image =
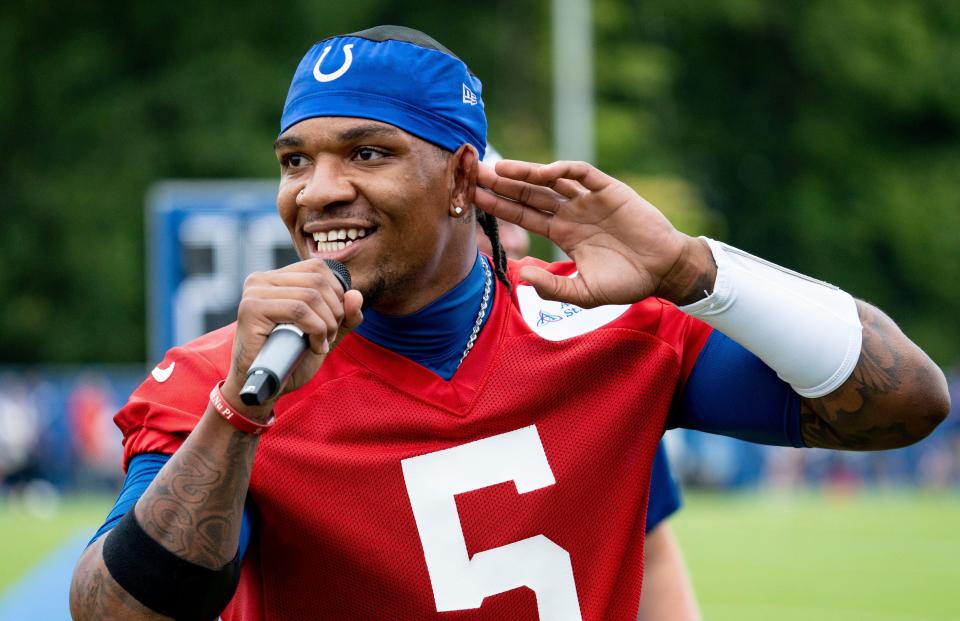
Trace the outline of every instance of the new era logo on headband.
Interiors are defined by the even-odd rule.
[[[350,67],[352,63],[353,57],[352,52],[353,44],[348,44],[343,47],[345,59],[342,65],[337,70],[332,73],[326,74],[321,71],[320,67],[331,48],[331,44],[325,47],[313,69],[313,74],[315,79],[320,82],[331,82],[343,76]]]
[[[462,84],[462,100],[464,104],[468,104],[472,106],[478,104],[478,98],[476,94],[464,84]]]

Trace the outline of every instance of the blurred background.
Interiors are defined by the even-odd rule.
[[[0,619],[64,619],[68,574],[86,539],[107,512],[119,483],[119,434],[110,419],[166,348],[231,319],[244,273],[290,260],[285,233],[271,213],[277,166],[271,147],[289,80],[305,49],[322,37],[391,22],[424,30],[457,53],[483,81],[491,141],[506,157],[548,162],[556,157],[590,159],[658,205],[685,233],[713,235],[770,260],[828,280],[883,308],[949,374],[955,411],[933,436],[909,449],[861,455],[758,447],[702,434],[672,432],[668,438],[676,473],[685,485],[686,507],[674,518],[706,619],[957,619],[960,542],[960,142],[960,3],[946,1],[586,0],[453,2],[385,0],[256,2],[70,3],[27,1],[0,4],[0,139],[7,155],[0,171],[0,506]],[[553,250],[537,239],[533,253],[549,258]]]

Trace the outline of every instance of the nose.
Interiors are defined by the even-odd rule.
[[[339,158],[331,156],[323,156],[316,159],[312,174],[298,197],[298,202],[305,206],[317,209],[327,209],[338,204],[346,204],[352,202],[356,197],[356,189],[345,175]]]

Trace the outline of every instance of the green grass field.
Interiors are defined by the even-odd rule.
[[[954,621],[960,618],[960,494],[884,494],[849,496],[810,494],[719,495],[687,493],[685,508],[672,522],[683,545],[706,620],[711,621],[853,621],[858,619],[884,621]],[[27,571],[32,564],[80,529],[91,529],[98,525],[112,500],[107,498],[76,498],[62,504],[60,511],[50,519],[37,519],[16,505],[0,504],[0,592]]]
[[[75,497],[60,503],[59,509],[50,517],[40,518],[27,512],[20,503],[0,501],[0,594],[12,583],[22,576],[33,565],[71,536],[85,529],[92,531],[101,524],[113,501],[113,497]]]
[[[686,506],[673,522],[687,557],[706,620],[713,621],[798,621],[802,620],[833,621],[873,620],[880,621],[956,621],[960,614],[960,494],[885,494],[849,496],[809,495],[776,496],[771,494],[742,496],[686,494]]]

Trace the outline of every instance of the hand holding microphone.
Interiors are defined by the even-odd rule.
[[[351,289],[351,279],[347,269],[340,261],[309,259],[274,271],[252,274],[245,283],[243,297],[240,304],[231,371],[224,388],[225,396],[240,396],[233,403],[242,403],[254,409],[268,410],[270,402],[283,392],[289,392],[306,383],[316,372],[341,328],[351,329],[361,322],[362,295]],[[263,411],[264,418],[270,412]]]
[[[240,398],[244,404],[254,406],[262,405],[277,395],[303,357],[309,345],[309,340],[305,333],[294,324],[283,323],[276,326],[249,368],[244,386],[240,393]],[[351,289],[351,280],[349,272],[344,263],[331,259],[325,259],[325,263],[339,282],[344,293]]]

